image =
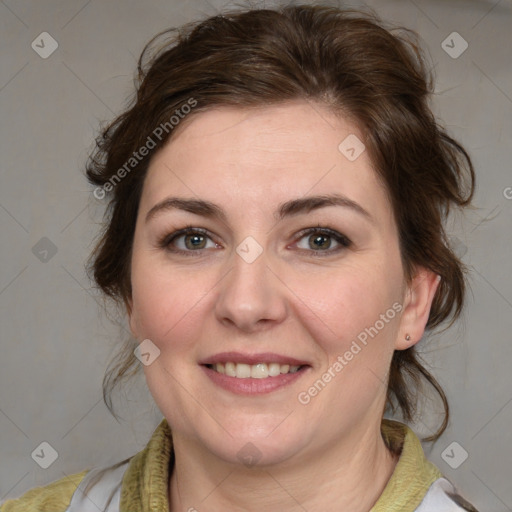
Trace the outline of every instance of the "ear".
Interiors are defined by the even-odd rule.
[[[428,320],[432,303],[440,281],[440,276],[430,270],[420,267],[418,267],[412,280],[407,286],[404,299],[404,306],[400,324],[400,328],[398,338],[395,343],[395,350],[404,350],[415,344],[420,340],[424,333],[426,324]]]

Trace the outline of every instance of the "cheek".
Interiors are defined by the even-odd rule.
[[[326,372],[341,356],[344,374],[352,375],[352,382],[361,382],[365,377],[361,372],[361,368],[369,369],[365,373],[368,378],[372,378],[376,375],[383,379],[388,371],[401,316],[400,287],[395,284],[400,282],[400,268],[386,271],[378,265],[374,267],[353,267],[307,279],[298,279],[290,286],[300,300],[294,301],[297,308],[295,313],[314,341],[315,345],[321,349],[321,369]]]
[[[399,291],[387,274],[381,271],[373,273],[368,267],[360,268],[351,267],[347,272],[331,273],[329,277],[296,281],[297,294],[303,300],[295,302],[300,309],[297,315],[301,319],[306,330],[314,339],[315,346],[321,350],[320,365],[312,376],[305,381],[299,400],[301,404],[307,403],[312,414],[322,414],[327,406],[330,412],[324,428],[336,430],[340,423],[353,421],[374,408],[380,409],[385,398],[387,380],[401,309]]]
[[[140,340],[148,338],[159,347],[162,353],[170,351],[174,353],[183,351],[191,345],[205,313],[204,308],[208,306],[210,296],[216,280],[207,273],[190,271],[185,269],[169,269],[147,258],[135,257],[132,262],[132,314],[133,322],[136,326],[137,336]],[[177,340],[181,343],[169,343]]]
[[[298,290],[297,294],[303,313],[302,317],[311,317],[311,321],[317,324],[324,338],[333,340],[356,336],[366,328],[374,325],[387,312],[385,325],[393,324],[397,320],[396,309],[393,305],[399,298],[398,287],[392,285],[383,274],[377,274],[361,269],[361,271],[352,270],[338,274],[334,272],[321,277],[297,281],[294,290]],[[379,330],[383,330],[379,322]]]

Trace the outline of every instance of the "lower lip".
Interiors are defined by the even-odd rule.
[[[289,385],[301,377],[307,371],[307,367],[303,367],[294,373],[282,374],[278,376],[261,379],[251,378],[241,378],[231,377],[220,373],[206,366],[202,365],[202,367],[208,377],[217,385],[233,393],[243,395],[257,395],[269,393],[285,387]]]

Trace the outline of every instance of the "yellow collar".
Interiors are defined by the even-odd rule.
[[[375,512],[414,511],[419,505],[433,482],[442,476],[440,470],[426,459],[419,439],[407,425],[395,421],[383,419],[381,430],[387,445],[394,451],[400,452],[399,460],[392,475],[379,499],[369,512]]]
[[[169,469],[174,463],[174,454],[172,448],[172,437],[170,428],[166,419],[164,418],[154,432],[149,442],[144,449],[132,458],[123,478],[120,500],[120,511],[161,512],[168,512],[169,508],[168,495]]]
[[[442,475],[440,471],[425,458],[420,441],[410,428],[399,422],[384,419],[382,423],[382,434],[389,447],[395,451],[400,452],[400,458],[390,479],[379,499],[370,512],[414,511],[422,500],[431,484]],[[164,418],[154,432],[147,446],[132,458],[123,479],[120,503],[120,511],[140,510],[142,512],[165,512],[169,511],[168,494],[169,470],[174,464],[171,429]]]

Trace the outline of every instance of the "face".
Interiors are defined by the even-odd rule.
[[[348,439],[372,425],[380,423],[385,400],[386,381],[393,351],[404,334],[402,323],[408,295],[400,256],[397,230],[385,189],[377,178],[366,150],[354,161],[350,150],[340,151],[338,146],[349,135],[364,139],[357,127],[318,105],[298,102],[248,111],[225,107],[194,115],[152,160],[144,185],[135,231],[132,264],[131,329],[139,341],[149,339],[157,356],[144,370],[150,391],[178,439],[185,439],[217,457],[236,463],[252,450],[262,464],[296,461]]]

